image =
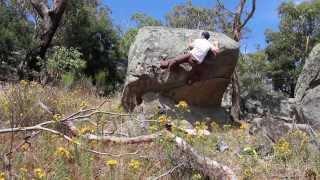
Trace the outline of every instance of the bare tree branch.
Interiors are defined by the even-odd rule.
[[[151,142],[155,142],[159,138],[163,136],[167,136],[171,138],[175,144],[178,149],[185,154],[192,159],[189,163],[192,168],[197,170],[209,177],[221,179],[228,179],[232,180],[236,179],[234,172],[228,167],[221,164],[205,156],[200,155],[194,148],[181,138],[172,133],[168,130],[164,130],[151,134],[134,137],[121,137],[101,135],[87,134],[84,135],[80,134],[73,122],[76,122],[86,117],[89,121],[91,116],[98,113],[121,116],[122,114],[108,112],[98,111],[97,108],[90,108],[92,109],[82,110],[76,113],[70,115],[57,122],[52,121],[48,121],[35,125],[36,126],[0,129],[0,134],[7,133],[21,132],[30,131],[43,131],[57,135],[74,144],[78,145],[80,149],[99,155],[106,155],[110,156],[119,157],[126,155],[134,155],[139,152],[128,153],[124,154],[113,154],[104,152],[100,152],[84,147],[81,143],[77,142],[70,137],[56,130],[44,127],[54,123],[64,124],[71,131],[73,135],[84,138],[90,141],[98,141],[107,143],[128,144],[138,144]],[[169,173],[175,170],[173,169]]]
[[[222,4],[220,0],[216,0],[218,5],[219,8],[220,6],[220,8],[225,10],[229,15],[235,15],[235,13],[228,9],[223,5],[223,2]]]
[[[45,3],[41,0],[30,0],[30,2],[33,7],[37,12],[41,18],[43,18],[48,15],[49,11],[49,9]]]
[[[37,13],[40,17],[42,19],[39,34],[40,40],[39,45],[38,45],[27,53],[26,58],[26,63],[27,67],[31,70],[35,70],[39,72],[41,68],[38,62],[39,61],[37,57],[39,56],[41,59],[45,59],[45,57],[46,53],[59,26],[63,15],[67,5],[68,0],[53,0],[52,4],[53,4],[51,9],[47,6],[44,0],[29,0],[31,4],[36,11]],[[22,78],[24,77],[19,77]]]
[[[250,12],[243,22],[240,28],[243,29],[241,28],[245,27],[248,22],[253,16],[256,9],[256,0],[252,0],[252,7]]]

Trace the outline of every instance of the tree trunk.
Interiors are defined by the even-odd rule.
[[[240,105],[240,89],[238,71],[238,67],[236,66],[235,70],[232,76],[231,82],[232,92],[232,104],[230,112],[232,117],[234,121],[238,121],[241,120],[240,114],[241,110]]]
[[[241,18],[244,13],[245,5],[247,1],[245,0],[240,0],[237,10],[234,16],[233,29],[233,39],[238,42],[241,40],[241,34],[242,30],[253,16],[254,13],[256,8],[256,0],[252,0],[252,7],[250,13],[247,14],[243,21],[242,22],[242,18]],[[236,67],[231,79],[232,87],[232,98],[231,115],[234,121],[238,121],[241,120],[240,113],[241,112],[240,105],[240,85],[239,81],[238,68]]]
[[[30,2],[38,14],[42,21],[41,27],[40,30],[40,41],[39,46],[31,50],[27,55],[26,60],[28,69],[33,70],[40,71],[41,67],[39,64],[39,59],[36,57],[40,57],[43,61],[45,58],[46,52],[50,45],[56,31],[62,18],[62,16],[64,12],[67,5],[68,0],[53,0],[53,6],[50,10],[47,6],[44,1],[40,0],[30,0]]]

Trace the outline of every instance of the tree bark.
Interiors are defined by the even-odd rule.
[[[241,36],[242,30],[253,16],[254,13],[256,8],[256,0],[252,0],[252,6],[251,10],[242,22],[241,18],[242,16],[244,11],[243,11],[247,1],[245,0],[240,0],[237,10],[234,16],[233,29],[233,39],[238,42],[240,41],[242,37]],[[239,81],[238,68],[236,67],[231,79],[232,87],[232,104],[230,112],[231,112],[231,116],[235,122],[241,120],[241,118],[240,114],[241,112],[240,103],[240,85]]]
[[[241,116],[240,115],[241,111],[240,104],[240,87],[238,75],[238,68],[237,65],[231,79],[231,84],[232,96],[231,94],[232,100],[232,105],[230,110],[231,116],[233,119],[233,120],[237,122],[237,121],[241,120]]]
[[[42,59],[45,59],[45,55],[58,28],[64,12],[66,8],[68,0],[53,0],[52,4],[53,4],[51,9],[47,6],[45,2],[41,0],[30,0],[30,2],[42,21],[41,27],[40,30],[40,41],[39,46],[33,49],[28,53],[27,58],[26,57],[27,61],[28,68],[33,70],[40,71],[40,67],[38,64],[38,60],[37,56],[38,56]]]

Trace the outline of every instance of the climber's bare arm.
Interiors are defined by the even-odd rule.
[[[192,39],[189,39],[189,43],[188,47],[189,49],[193,49],[194,47],[193,48],[193,43]]]
[[[214,41],[213,44],[212,48],[211,46],[211,51],[213,52],[215,56],[220,52],[218,41]]]

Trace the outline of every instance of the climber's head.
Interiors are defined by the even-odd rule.
[[[205,31],[203,33],[202,31],[201,37],[208,40],[210,37],[210,36],[209,32]]]

